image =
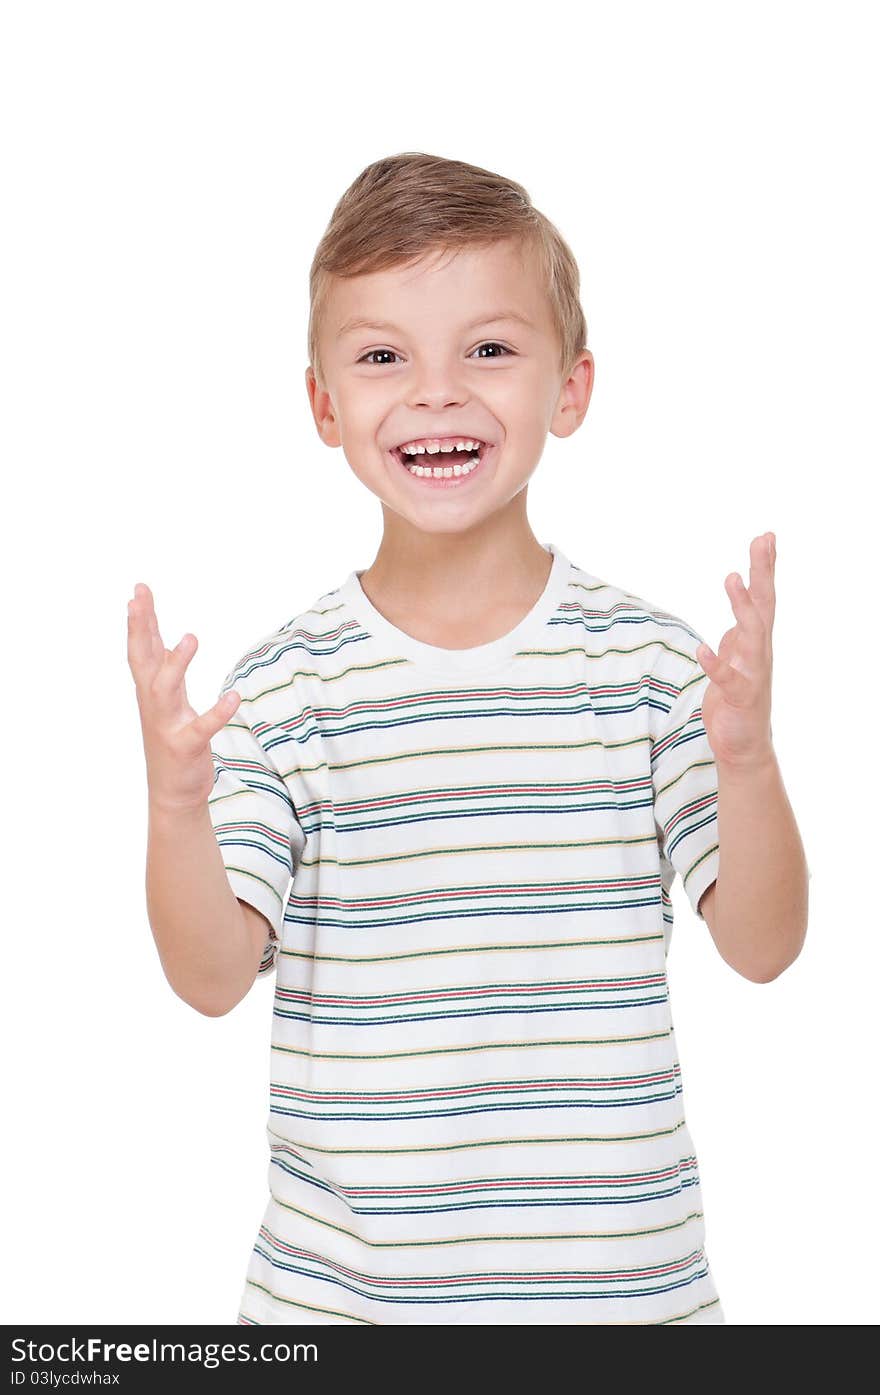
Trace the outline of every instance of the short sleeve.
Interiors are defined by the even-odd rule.
[[[208,801],[210,815],[229,881],[236,896],[264,914],[270,927],[257,976],[272,972],[280,940],[284,910],[291,882],[306,842],[286,784],[243,715],[251,703],[242,701],[230,720],[212,739],[211,748],[215,769],[215,783]],[[221,692],[242,688],[227,679]]]
[[[669,643],[675,647],[674,660],[667,661],[666,670],[671,676],[657,677],[657,696],[672,703],[658,733],[654,736],[651,757],[655,824],[662,854],[680,878],[694,912],[702,919],[698,900],[717,878],[719,859],[717,810],[718,804],[718,782],[716,762],[702,721],[702,700],[710,680],[696,658],[696,648],[703,638],[680,620]]]

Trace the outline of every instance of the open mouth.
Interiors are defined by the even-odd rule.
[[[465,438],[465,443],[411,453],[399,447],[392,448],[389,453],[416,483],[427,487],[442,488],[459,487],[478,474],[487,457],[494,448],[493,443],[476,442],[475,438]]]

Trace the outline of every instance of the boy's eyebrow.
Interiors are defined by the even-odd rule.
[[[483,314],[464,328],[470,330],[483,325],[507,321],[515,321],[534,329],[534,323],[519,311],[507,309]],[[401,328],[389,322],[361,317],[355,317],[347,319],[338,330],[339,337],[359,329],[389,330],[398,334]]]

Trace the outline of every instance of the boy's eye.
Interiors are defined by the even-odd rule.
[[[381,349],[370,351],[357,361],[360,362],[369,362],[373,355],[380,354],[390,355],[392,358],[397,356],[392,351]]]
[[[375,355],[390,355],[391,358],[399,357],[392,351],[384,349],[370,351],[361,357],[357,362],[368,362]],[[511,351],[501,344],[494,341],[488,341],[478,346],[476,352],[484,348],[492,348],[501,351],[501,355],[511,355]],[[492,358],[497,357],[499,355],[493,354]],[[376,366],[385,366],[383,365],[373,365]]]
[[[478,346],[478,350],[487,347],[500,350],[503,355],[508,355],[512,352],[504,346],[494,341],[487,341],[487,342]],[[492,354],[492,357],[496,357],[497,355]]]

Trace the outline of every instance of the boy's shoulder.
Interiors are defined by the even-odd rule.
[[[302,662],[308,662],[327,652],[343,625],[342,604],[339,594],[341,587],[337,586],[323,592],[308,606],[261,635],[240,654],[224,679],[222,692],[233,686],[244,695],[256,688],[264,688],[273,676]]]
[[[633,672],[646,671],[674,697],[705,674],[695,652],[704,637],[686,617],[643,595],[591,573],[573,563],[569,588],[570,604],[582,612],[592,654],[616,657]]]
[[[571,569],[570,588],[581,597],[585,609],[599,617],[606,617],[610,623],[636,624],[646,626],[660,633],[679,631],[695,647],[703,638],[683,616],[644,596],[589,572],[572,562]]]

